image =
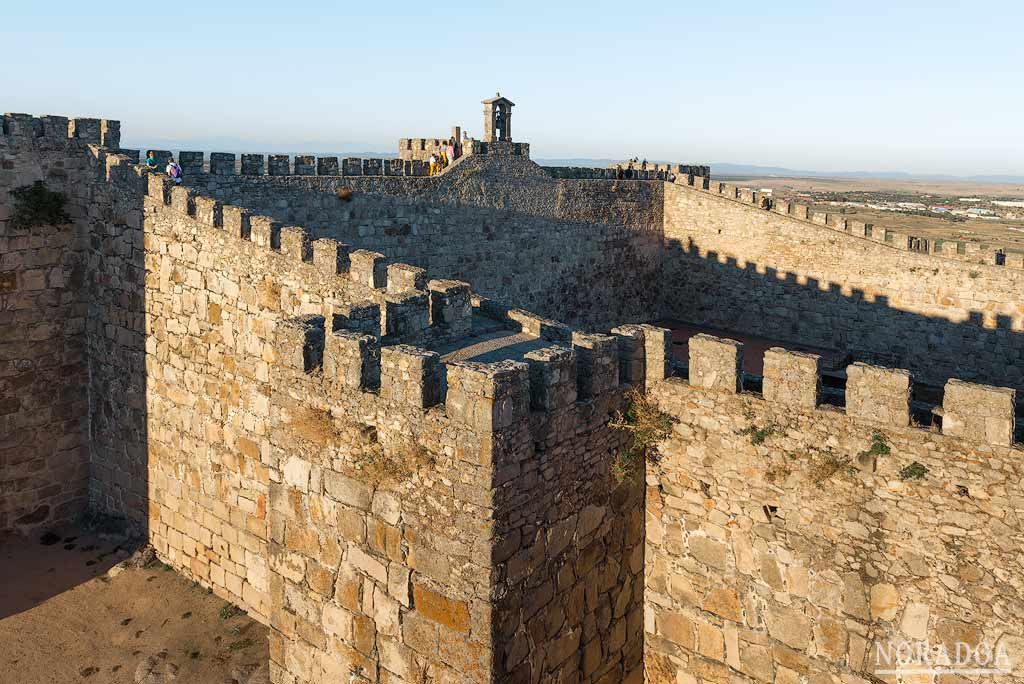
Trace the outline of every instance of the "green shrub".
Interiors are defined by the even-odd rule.
[[[613,478],[620,484],[648,460],[655,460],[657,456],[657,445],[670,435],[675,419],[663,412],[643,394],[634,389],[629,392],[627,396],[629,402],[625,412],[618,412],[609,423],[610,427],[628,432],[631,436],[630,444],[617,455],[611,469]]]
[[[916,460],[899,471],[899,478],[904,481],[913,480],[920,480],[925,478],[928,472],[928,468]]]
[[[17,230],[23,230],[45,225],[59,225],[70,222],[70,217],[65,211],[66,197],[61,193],[49,190],[41,181],[36,181],[32,185],[20,187],[11,191],[13,207],[13,212],[9,220],[10,227]]]

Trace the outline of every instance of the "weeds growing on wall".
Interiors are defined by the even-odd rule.
[[[915,480],[921,480],[925,478],[928,472],[928,468],[924,465],[916,461],[915,461],[900,470],[899,475],[900,480],[904,481]]]
[[[47,189],[42,181],[37,181],[30,185],[21,187],[11,191],[13,211],[9,219],[9,225],[12,229],[23,230],[46,225],[60,225],[70,222],[70,217],[65,210],[66,198],[64,194]]]
[[[647,461],[656,461],[658,455],[657,445],[669,436],[675,419],[663,412],[643,394],[635,389],[631,389],[627,395],[628,404],[625,412],[617,412],[608,425],[614,428],[628,432],[631,437],[630,443],[618,453],[612,465],[612,475],[617,483],[621,483],[644,466]]]
[[[820,485],[842,471],[848,470],[852,468],[852,461],[849,457],[841,456],[835,453],[827,452],[812,459],[811,465],[806,472],[807,479],[816,485]]]
[[[868,450],[861,452],[861,456],[873,457],[889,455],[891,452],[891,448],[889,447],[884,434],[877,431],[872,434],[872,442]]]
[[[319,447],[325,447],[338,439],[340,434],[329,411],[318,410],[310,408],[301,408],[294,412],[288,424],[289,429],[298,437]]]
[[[779,432],[780,430],[779,426],[773,423],[770,423],[764,427],[760,427],[752,425],[740,431],[741,435],[749,435],[753,445],[760,445],[764,443],[768,437]]]
[[[354,451],[349,461],[347,469],[352,476],[374,486],[396,484],[408,480],[420,469],[433,463],[433,457],[425,448],[412,442],[395,446],[385,449],[376,438],[376,430],[368,426],[373,432],[372,438],[368,438],[361,448]]]
[[[380,443],[376,428],[371,425],[336,419],[327,411],[304,407],[294,411],[288,425],[292,434],[319,449],[345,446],[345,457],[341,460],[340,467],[353,477],[372,485],[395,484],[409,479],[419,469],[430,464],[433,458],[425,448],[412,442],[385,447]]]

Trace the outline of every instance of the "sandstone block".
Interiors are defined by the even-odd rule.
[[[689,381],[691,385],[707,389],[735,393],[742,391],[742,343],[705,334],[698,334],[689,339]]]
[[[793,352],[774,346],[764,354],[764,378],[763,393],[766,400],[794,408],[807,409],[815,409],[820,400],[820,376],[819,372],[820,356],[801,352]]]
[[[883,368],[861,363],[854,363],[847,367],[846,411],[850,417],[894,427],[906,427],[910,422],[910,408],[912,389],[912,378],[908,371]]]
[[[949,435],[977,442],[1005,446],[1012,444],[1015,424],[1015,390],[970,383],[953,379],[946,383],[943,404],[943,433]]]

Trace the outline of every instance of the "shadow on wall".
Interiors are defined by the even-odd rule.
[[[22,136],[20,130],[5,124],[6,139],[0,151],[5,173],[0,175],[0,210],[11,201],[8,191],[38,181],[64,196],[67,223],[16,228],[8,222],[0,223],[0,281],[0,310],[10,312],[0,335],[0,407],[14,407],[14,412],[0,410],[0,531],[17,532],[24,540],[1,539],[6,586],[0,616],[29,608],[97,575],[141,545],[148,536],[148,488],[145,339],[145,269],[141,227],[143,194],[140,179],[115,189],[108,176],[124,169],[108,168],[105,152],[68,135],[68,119],[60,118],[48,136]],[[92,138],[77,119],[81,139],[99,143],[99,122]]]
[[[967,320],[960,322],[894,308],[886,296],[872,296],[831,282],[824,290],[817,279],[806,278],[749,262],[741,266],[733,256],[722,259],[716,251],[703,254],[693,241],[670,240],[666,242],[664,288],[662,295],[662,315],[699,325],[769,337],[776,340],[823,347],[851,354],[852,360],[912,371],[917,382],[941,387],[950,378],[1024,390],[1024,333],[1014,329],[1012,316],[998,315],[988,319],[983,311],[967,311]]]
[[[412,200],[401,192],[420,194],[407,179],[379,177],[334,178],[206,176],[189,179],[196,187],[227,203],[272,217],[288,225],[304,225],[314,238],[333,238],[358,248],[379,251],[391,261],[403,261],[428,270],[433,277],[466,280],[476,293],[573,325],[604,330],[626,321],[654,320],[657,313],[653,296],[660,276],[661,229],[662,218],[657,186],[642,182],[620,182],[616,192],[608,192],[614,181],[566,181],[561,185],[546,176],[537,186],[541,207],[531,205],[531,193],[519,190],[509,197],[482,194],[477,201],[494,207],[457,204],[455,190],[441,188]],[[339,201],[334,192],[341,185],[352,185],[357,189],[350,201]],[[508,193],[516,185],[505,180],[492,186]]]
[[[146,316],[146,270],[142,218],[144,211],[145,177],[139,177],[130,166],[110,164],[100,170],[108,177],[99,179],[96,192],[109,196],[95,199],[110,209],[91,225],[92,250],[89,270],[90,304],[87,334],[90,375],[90,505],[92,514],[102,525],[123,519],[132,537],[149,538],[149,459],[159,451],[150,448],[147,411]],[[157,325],[154,335],[162,333],[162,326]]]

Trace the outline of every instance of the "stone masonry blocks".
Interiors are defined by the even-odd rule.
[[[619,379],[618,360],[618,342],[615,336],[574,332],[572,336],[572,345],[577,354],[578,372],[578,395],[581,400],[591,399],[617,387]]]
[[[570,328],[564,324],[520,309],[509,309],[506,314],[508,319],[519,324],[522,332],[541,339],[560,342],[572,342],[572,333]]]
[[[455,280],[432,280],[427,283],[429,299],[430,325],[446,328],[452,337],[457,337],[470,334],[472,323],[472,307],[470,287],[468,283]]]
[[[371,289],[380,289],[385,287],[387,275],[387,265],[383,254],[360,249],[351,251],[349,255],[350,266],[349,271],[351,280]]]
[[[645,376],[645,353],[644,332],[639,325],[624,325],[613,328],[610,332],[617,337],[617,342],[620,383],[632,385],[634,387],[643,387]]]
[[[311,261],[313,256],[312,247],[308,234],[304,228],[293,226],[289,226],[281,228],[281,250],[284,255],[296,261]]]
[[[279,155],[269,155],[267,161],[267,167],[268,175],[275,176],[286,176],[291,174],[291,167],[289,155]]]
[[[91,118],[71,118],[68,123],[68,138],[75,138],[87,143],[97,144],[101,144],[101,123],[99,119]]]
[[[884,368],[861,363],[854,363],[847,367],[846,406],[847,415],[870,422],[898,428],[908,426],[910,422],[910,409],[912,389],[912,375],[906,370]]]
[[[428,328],[430,324],[428,295],[424,291],[409,290],[397,293],[385,293],[383,312],[382,330],[385,335],[396,337],[414,336]]]
[[[261,154],[241,154],[240,159],[240,173],[243,175],[264,175],[265,157]]]
[[[209,157],[210,167],[210,173],[213,175],[235,175],[235,154],[231,153],[211,153]]]
[[[742,343],[705,334],[698,334],[689,339],[689,381],[691,385],[708,389],[736,393],[742,391],[742,353],[743,347]]]
[[[1015,390],[971,383],[953,379],[946,383],[943,404],[943,433],[949,435],[977,442],[1005,446],[1012,444],[1014,432]]]
[[[104,119],[100,121],[100,145],[109,149],[118,149],[120,146],[120,122],[116,120],[110,120]]]
[[[182,169],[183,174],[187,177],[204,172],[204,153],[200,151],[181,151],[178,155],[178,162]]]
[[[380,378],[380,351],[377,339],[373,336],[353,331],[339,330],[326,334],[323,366],[325,378],[345,389],[371,389],[379,386]]]
[[[421,291],[425,289],[427,281],[427,273],[425,269],[402,263],[387,264],[387,289],[389,293],[399,293],[413,291]]]
[[[626,325],[613,328],[611,332],[617,337],[620,381],[641,389],[666,378],[669,374],[671,355],[671,331],[651,325],[642,325]]]
[[[818,405],[820,398],[820,355],[790,351],[777,347],[772,347],[764,355],[763,395],[766,400],[796,408],[813,409]]]
[[[280,249],[281,224],[267,216],[252,216],[250,219],[250,238],[253,243],[264,248],[276,249]]]
[[[346,330],[360,332],[379,337],[381,333],[381,308],[379,304],[367,301],[342,305],[336,309],[332,323],[332,330]]]
[[[225,205],[222,209],[222,222],[224,230],[233,236],[245,239],[250,239],[251,235],[251,227],[250,223],[251,215],[249,211],[232,205]]]
[[[340,175],[340,167],[338,157],[317,157],[317,175],[325,176],[326,175]]]
[[[223,226],[223,206],[220,201],[207,197],[197,196],[193,199],[195,210],[195,216],[197,221],[203,225],[215,227],[219,228]]]
[[[385,400],[412,407],[426,408],[441,402],[441,393],[443,368],[437,353],[406,345],[397,345],[381,348],[381,397]]]
[[[348,271],[348,260],[349,249],[348,245],[328,238],[322,238],[312,242],[313,256],[313,264],[318,270],[327,275],[336,275]]]
[[[293,175],[303,175],[308,176],[315,175],[316,171],[316,160],[314,156],[306,155],[296,155],[293,160]]]
[[[560,346],[551,346],[529,352],[523,356],[529,367],[530,395],[532,410],[550,412],[570,407],[576,402],[578,390],[576,353],[571,349]]]
[[[174,185],[170,189],[171,206],[176,210],[185,215],[194,215],[195,211],[194,199],[196,195],[196,191],[190,188]]]
[[[322,366],[324,343],[324,319],[320,316],[307,316],[283,321],[278,325],[276,340],[279,357],[286,367],[308,373]]]
[[[529,367],[526,363],[514,361],[503,361],[497,363],[455,362],[448,365],[448,390],[446,402],[449,417],[469,426],[479,433],[489,433],[511,427],[528,415],[530,399]]]

